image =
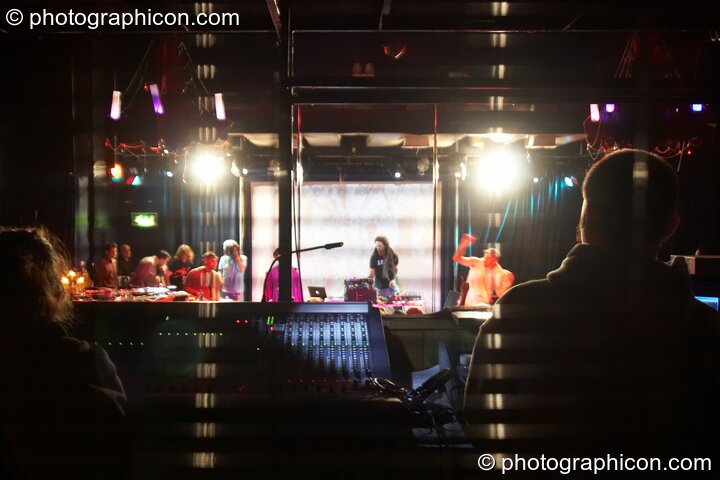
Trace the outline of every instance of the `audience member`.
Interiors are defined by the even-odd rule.
[[[624,149],[600,160],[588,172],[582,190],[584,200],[580,220],[581,243],[573,247],[559,269],[549,273],[545,279],[527,282],[511,289],[495,304],[493,317],[482,326],[475,344],[466,388],[465,415],[476,443],[485,442],[484,448],[513,453],[512,448],[523,448],[528,453],[554,453],[590,455],[716,456],[715,437],[720,426],[720,319],[717,312],[693,298],[689,277],[657,260],[658,249],[680,223],[677,209],[678,185],[675,171],[666,161],[650,153]],[[503,431],[483,436],[487,426],[503,423]]]
[[[115,477],[121,475],[123,443],[115,436],[123,416],[124,391],[113,364],[101,347],[67,336],[72,322],[72,304],[59,278],[69,269],[63,248],[57,239],[45,230],[33,228],[0,228],[0,262],[3,266],[1,274],[0,302],[3,306],[3,314],[0,318],[0,377],[4,383],[0,395],[0,478],[76,478]]]

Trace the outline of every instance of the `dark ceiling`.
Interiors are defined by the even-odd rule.
[[[447,157],[471,147],[484,135],[500,132],[513,135],[508,141],[522,141],[526,146],[541,145],[536,154],[563,157],[583,153],[579,146],[590,103],[616,103],[636,118],[694,102],[716,104],[720,51],[716,2],[573,2],[402,0],[301,0],[284,2],[269,0],[197,2],[139,2],[126,0],[93,4],[85,2],[23,2],[23,8],[118,12],[141,11],[231,14],[234,24],[197,29],[193,27],[135,27],[122,31],[108,27],[91,32],[78,26],[46,27],[32,31],[84,36],[92,42],[96,106],[106,111],[110,89],[130,87],[138,71],[145,82],[161,82],[167,115],[155,119],[144,100],[135,102],[120,122],[105,122],[106,130],[131,143],[139,139],[151,144],[161,138],[177,150],[193,142],[228,141],[231,148],[265,161],[272,156],[282,119],[292,105],[293,132],[303,134],[304,156],[346,162],[349,157],[391,159],[432,155],[433,133],[438,132],[439,155]],[[211,95],[222,92],[229,119],[215,121]],[[406,135],[424,136],[417,149],[402,148],[414,145]]]

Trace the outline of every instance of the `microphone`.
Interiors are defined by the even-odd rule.
[[[326,249],[330,249],[342,247],[344,244],[344,242],[335,242],[337,243],[333,243],[325,244],[324,247]]]

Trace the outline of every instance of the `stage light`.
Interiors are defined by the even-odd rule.
[[[224,169],[223,166],[222,157],[206,153],[200,153],[195,158],[193,164],[193,172],[196,178],[207,183],[214,183],[221,177]]]
[[[247,175],[249,172],[247,168],[242,168],[242,170],[241,170],[243,175]]]
[[[120,163],[115,163],[113,167],[110,170],[111,177],[113,182],[119,182],[122,180],[123,176],[123,169]]]
[[[141,185],[142,181],[142,179],[140,175],[135,175],[132,179],[131,183],[129,184],[132,186],[137,186]]]
[[[150,84],[149,89],[151,94],[153,105],[154,110],[156,114],[164,114],[164,109],[161,102],[160,96],[159,89],[157,84]]]
[[[122,95],[120,91],[114,90],[112,94],[112,100],[111,104],[110,117],[114,120],[119,120],[121,117],[121,99]]]
[[[615,112],[616,107],[615,104],[611,103],[609,103],[605,105],[605,110],[607,113],[611,113]]]
[[[698,103],[699,104],[692,104],[692,111],[695,112],[702,112],[703,108],[703,105]]]
[[[532,183],[537,183],[535,184],[539,183],[540,179],[537,177],[533,177],[532,181],[534,182]]]
[[[598,122],[600,119],[600,115],[599,108],[598,104],[591,104],[590,107],[590,117],[592,122]]]
[[[566,187],[571,188],[575,186],[577,181],[574,177],[569,176],[565,176],[563,180]]]
[[[236,177],[240,177],[240,171],[236,163],[233,160],[231,167],[231,174]]]
[[[168,170],[168,171],[165,172],[165,175],[169,178],[173,178],[174,175],[173,172]]]
[[[402,173],[399,171],[395,171],[394,174],[394,178],[399,179],[402,177]]]
[[[505,192],[516,186],[522,175],[522,163],[519,158],[504,149],[490,151],[486,156],[481,159],[476,170],[473,172],[482,190],[489,193],[498,194]]]
[[[223,97],[223,93],[214,93],[215,103],[215,108],[216,116],[217,120],[226,120],[226,115]]]

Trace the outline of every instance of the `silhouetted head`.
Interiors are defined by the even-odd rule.
[[[1,228],[0,233],[0,275],[3,279],[0,283],[0,302],[3,306],[4,313],[0,322],[3,337],[11,341],[13,333],[27,332],[32,333],[46,327],[57,326],[64,330],[70,324],[71,314],[71,301],[60,279],[68,272],[68,263],[64,246],[56,237],[43,228]]]
[[[679,223],[678,206],[678,181],[674,170],[666,161],[654,154],[640,150],[626,149],[610,154],[595,164],[589,171],[583,184],[583,205],[580,222],[580,234],[583,242],[606,247],[622,247],[656,252],[660,244],[670,236]]]

